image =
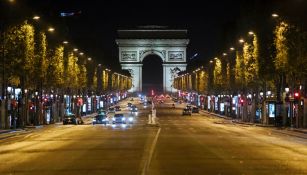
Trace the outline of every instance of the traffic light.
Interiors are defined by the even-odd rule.
[[[240,104],[243,105],[244,103],[244,99],[241,98],[240,100]]]
[[[298,102],[300,98],[300,96],[299,92],[295,92],[294,94],[294,98],[295,102]]]
[[[201,103],[202,102],[204,101],[204,97],[202,95],[200,98]]]
[[[78,104],[78,106],[82,106],[83,104],[83,99],[82,98],[78,98],[77,106]]]

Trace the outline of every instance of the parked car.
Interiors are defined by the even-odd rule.
[[[68,114],[64,116],[63,121],[63,125],[70,124],[76,124],[74,125],[82,124],[84,123],[81,117],[76,117],[75,114]]]
[[[112,119],[113,124],[118,123],[126,124],[124,123],[126,123],[126,119],[123,114],[115,114]]]
[[[129,109],[132,105],[133,104],[129,102],[127,105],[127,106]]]
[[[108,113],[115,113],[115,108],[113,107],[109,107],[108,109]]]
[[[187,105],[186,108],[187,109],[191,111],[192,110],[192,106],[191,105]]]
[[[189,108],[184,108],[182,114],[183,115],[191,115],[191,110],[187,109]]]
[[[120,106],[115,106],[115,111],[121,111],[121,110]]]
[[[97,115],[106,115],[107,113],[107,111],[102,109],[99,109],[97,113],[99,114]]]
[[[199,113],[199,108],[197,107],[192,107],[192,113]]]
[[[108,122],[108,120],[107,115],[97,114],[99,115],[96,115],[93,119],[93,123],[92,121],[93,125],[98,124],[107,124]]]

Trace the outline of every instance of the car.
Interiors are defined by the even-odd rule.
[[[131,115],[127,117],[127,119],[126,123],[133,124],[135,119],[134,120],[134,116],[132,115]]]
[[[183,115],[191,115],[191,110],[187,109],[189,108],[184,108],[182,114]]]
[[[113,107],[109,107],[108,109],[108,113],[115,113],[115,108]]]
[[[199,113],[199,108],[197,107],[192,107],[192,108],[191,112],[194,113]]]
[[[97,113],[99,114],[97,115],[106,115],[107,113],[107,111],[102,109],[99,109]]]
[[[133,104],[129,102],[127,105],[127,107],[131,107],[132,105]]]
[[[132,105],[130,110],[132,111],[130,112],[138,112],[138,108],[134,105]]]
[[[146,102],[143,103],[145,109],[146,108],[148,107],[148,103]]]
[[[93,125],[98,124],[107,124],[108,122],[108,120],[107,115],[97,114],[99,115],[96,115],[93,119],[93,123],[92,121]]]
[[[63,125],[70,124],[76,124],[74,125],[82,124],[84,123],[81,117],[76,117],[76,115],[74,114],[66,114],[63,119]]]
[[[187,105],[186,108],[187,109],[192,110],[192,106],[191,105]]]
[[[115,106],[115,111],[121,111],[121,110],[120,106]]]
[[[125,124],[126,122],[126,116],[125,118],[124,114],[115,114],[112,118],[112,123],[114,124],[118,123]]]

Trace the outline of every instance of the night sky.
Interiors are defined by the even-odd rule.
[[[53,24],[64,26],[59,37],[66,38],[87,54],[98,62],[103,64],[115,70],[120,70],[118,58],[118,49],[115,43],[117,29],[135,28],[140,25],[161,25],[176,29],[188,29],[188,33],[190,41],[188,48],[187,57],[189,58],[198,52],[198,56],[191,61],[189,61],[190,65],[207,62],[218,54],[220,54],[236,42],[239,36],[245,35],[254,24],[248,17],[257,15],[259,19],[269,17],[272,12],[276,12],[285,15],[293,15],[306,17],[306,0],[228,0],[202,1],[153,1],[132,1],[72,0],[23,0],[19,2],[16,0],[16,4],[21,12],[17,12],[25,16],[35,14],[40,14],[46,25]],[[61,18],[59,12],[78,12],[79,10],[81,14],[71,17]]]

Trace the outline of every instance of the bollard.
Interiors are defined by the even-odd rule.
[[[156,116],[153,115],[152,118],[152,124],[155,125],[156,123]]]
[[[150,114],[148,114],[148,124],[152,124],[152,115]]]

